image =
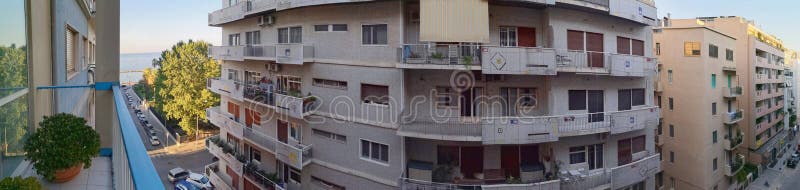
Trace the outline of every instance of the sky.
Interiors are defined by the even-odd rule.
[[[658,11],[659,18],[663,18],[669,13],[673,19],[702,17],[721,16],[740,16],[750,20],[754,20],[756,25],[764,31],[777,37],[783,41],[785,47],[796,50],[800,50],[800,19],[800,0],[655,0]]]
[[[219,44],[222,38],[220,28],[207,26],[208,13],[221,8],[221,1],[215,0],[121,0],[121,53],[132,53],[159,52],[170,47],[178,41],[191,39],[208,41],[213,44]],[[800,35],[796,35],[800,29],[800,0],[656,0],[659,18],[664,18],[669,12],[672,18],[690,18],[710,16],[741,16],[754,21],[765,31],[776,36],[783,41],[785,46],[796,50],[800,49]]]
[[[160,52],[169,48],[181,40],[186,41],[190,39],[207,41],[213,44],[220,44],[221,38],[221,29],[218,27],[212,27],[208,26],[208,13],[221,8],[221,1],[217,0],[121,0],[120,15],[120,33],[121,53],[141,53]]]
[[[24,1],[9,1],[2,4],[4,5],[0,7],[0,28],[0,46],[10,46],[12,43],[18,47],[25,45],[26,38],[25,37],[26,30],[25,25]]]

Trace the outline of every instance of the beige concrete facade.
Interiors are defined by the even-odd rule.
[[[709,17],[694,19],[674,19],[665,21],[655,32],[656,53],[660,61],[660,78],[656,84],[661,91],[656,93],[657,100],[661,97],[663,116],[662,129],[659,137],[662,155],[663,177],[665,187],[676,189],[734,189],[742,187],[735,177],[742,165],[735,161],[741,157],[761,168],[774,160],[774,156],[780,153],[784,138],[788,136],[784,105],[784,48],[779,40],[755,27],[753,23],[740,17]],[[743,143],[737,143],[736,134],[743,133]],[[709,51],[714,45],[718,52],[715,58]],[[716,102],[716,115],[712,114],[711,107]],[[715,171],[713,165],[715,157],[718,161]],[[692,50],[696,50],[700,53],[692,56]],[[711,142],[716,135],[717,143]],[[671,154],[675,156],[673,164]]]

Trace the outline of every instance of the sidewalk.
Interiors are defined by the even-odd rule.
[[[786,168],[786,161],[791,158],[791,156],[794,152],[794,147],[796,147],[796,142],[795,144],[793,139],[790,147],[793,147],[786,150],[786,152],[778,159],[778,163],[772,168],[766,167],[756,180],[755,180],[746,188],[753,190],[775,190],[782,189],[782,185],[786,176],[785,173],[790,168]],[[797,188],[795,187],[790,187],[790,189]]]

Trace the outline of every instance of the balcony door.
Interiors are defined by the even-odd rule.
[[[277,126],[277,133],[278,139],[280,142],[287,143],[288,137],[288,122],[280,120],[278,120],[277,123],[276,128]]]
[[[523,27],[518,27],[517,30],[519,43],[518,41],[518,46],[523,47],[536,47],[536,39],[535,28]]]
[[[467,118],[472,117],[480,116],[480,108],[479,110],[480,104],[478,99],[482,92],[482,88],[472,88],[461,92],[460,103],[460,115]]]
[[[483,167],[484,163],[483,154],[483,147],[478,146],[476,147],[461,147],[460,157],[461,159],[460,167],[461,171],[465,178],[474,179],[475,173],[483,173]]]
[[[519,179],[520,175],[520,147],[515,145],[509,146],[501,146],[501,168],[504,170],[506,177],[512,176],[515,178]]]
[[[233,116],[233,120],[237,122],[239,122],[239,116],[240,110],[239,112],[240,107],[239,105],[231,102],[228,102],[228,112]]]
[[[587,55],[587,59],[585,65],[589,67],[604,67],[604,51],[603,34],[597,33],[588,32],[572,30],[568,30],[567,35],[567,46],[569,50],[581,52],[581,51],[585,51]]]
[[[589,122],[600,122],[604,121],[604,95],[602,90],[589,90],[587,91],[588,97],[587,103],[588,103],[587,107],[588,107],[589,118]]]

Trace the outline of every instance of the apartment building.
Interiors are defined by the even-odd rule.
[[[438,189],[460,188],[477,189],[537,188],[552,189],[654,189],[661,158],[655,149],[654,134],[661,111],[653,100],[656,61],[652,53],[656,9],[653,1],[625,0],[448,1],[418,0],[345,1],[333,0],[290,1],[286,0],[223,0],[223,8],[209,14],[209,25],[222,28],[222,45],[210,48],[209,55],[222,62],[222,77],[208,81],[208,89],[221,96],[221,105],[207,109],[207,118],[220,129],[220,134],[207,140],[207,148],[218,160],[207,166],[206,172],[219,189]]]
[[[695,19],[665,19],[661,27],[655,29],[655,52],[661,62],[659,66],[659,79],[656,83],[656,99],[664,104],[658,144],[661,153],[670,156],[662,161],[663,179],[667,180],[666,187],[674,189],[742,189],[744,182],[734,177],[742,170],[744,161],[759,165],[759,169],[773,163],[785,148],[784,143],[788,135],[785,105],[785,74],[783,46],[779,40],[755,27],[753,23],[740,17],[703,17]],[[685,146],[689,144],[700,146]]]
[[[792,50],[787,50],[785,54],[785,60],[786,58],[784,73],[786,90],[785,91],[785,110],[787,114],[787,117],[784,117],[784,122],[788,124],[789,129],[789,138],[792,138],[796,136],[797,128],[796,129],[797,107],[797,98],[798,88],[796,87],[797,83],[797,79],[793,76],[797,70],[798,64],[800,60],[796,51]]]
[[[660,177],[668,182],[659,186],[675,189],[730,189],[738,185],[734,175],[743,168],[744,155],[737,151],[743,141],[743,128],[739,124],[743,118],[742,101],[742,88],[733,55],[737,53],[736,38],[704,26],[681,26],[671,25],[656,28],[654,33],[655,53],[660,63],[658,67],[659,77],[656,83],[656,99],[662,106],[663,119],[657,133],[659,135],[657,143],[662,154],[666,156],[662,163],[663,173]]]

